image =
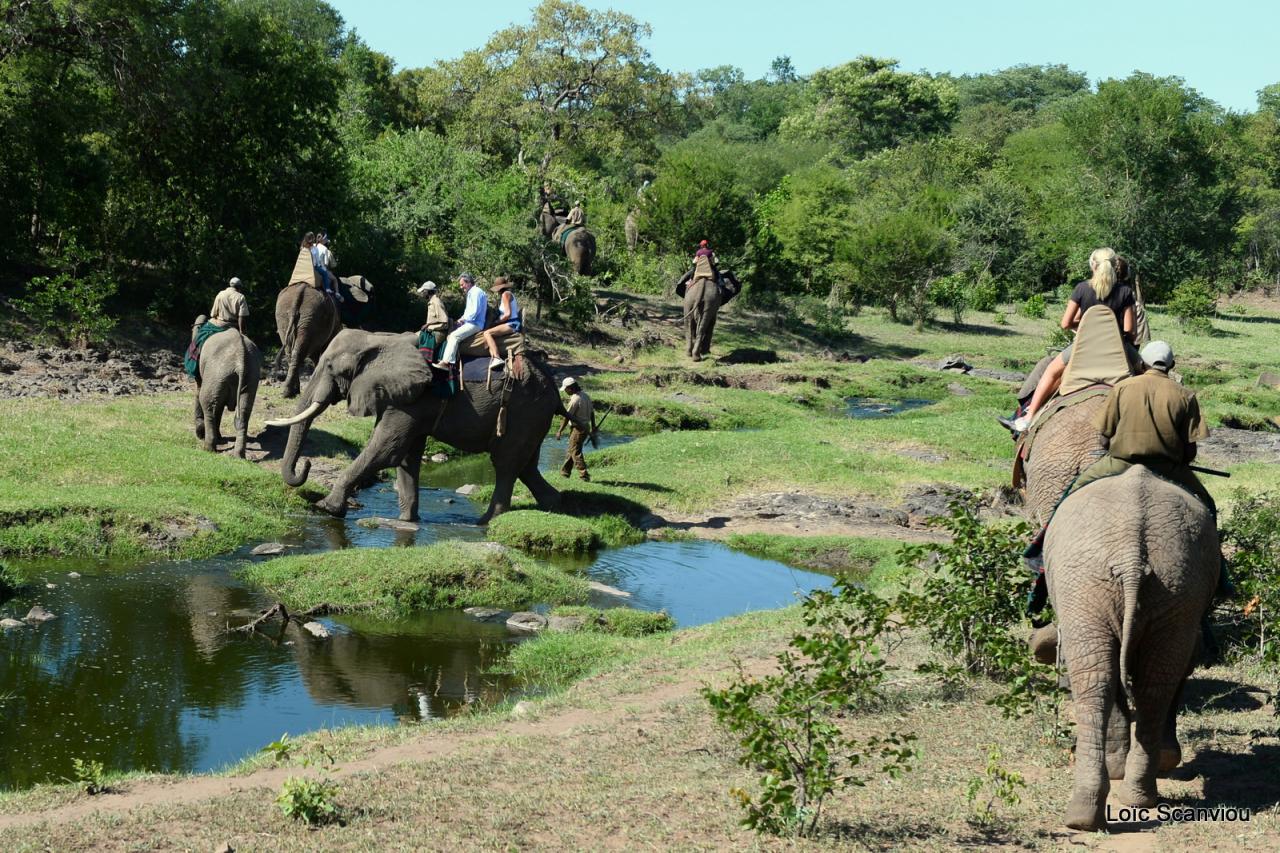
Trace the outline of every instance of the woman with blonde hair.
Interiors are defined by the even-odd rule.
[[[1115,316],[1131,364],[1136,365],[1140,360],[1133,349],[1132,342],[1136,328],[1135,298],[1131,288],[1120,280],[1116,269],[1117,255],[1111,248],[1097,248],[1089,256],[1091,277],[1075,286],[1060,321],[1061,328],[1067,331],[1074,331],[1087,311],[1096,305],[1106,306]],[[1074,344],[1070,344],[1047,365],[1024,412],[1014,420],[999,418],[1000,423],[1015,433],[1026,430],[1038,412],[1057,390],[1073,353]]]

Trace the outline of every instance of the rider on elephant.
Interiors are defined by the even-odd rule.
[[[447,337],[442,358],[432,366],[442,370],[450,371],[457,360],[458,350],[465,342],[484,329],[488,306],[488,298],[484,290],[476,285],[471,274],[464,272],[459,277],[458,281],[460,290],[465,295],[465,309],[454,330]]]
[[[544,207],[554,218],[565,218],[568,214],[568,210],[562,196],[554,192],[553,188],[549,182],[545,182],[541,189],[541,196]]]
[[[694,267],[692,281],[703,279],[714,282],[718,279],[718,263],[714,252],[709,248],[708,241],[704,239],[699,242],[699,247],[696,251],[693,260]]]
[[[1117,268],[1118,255],[1110,248],[1098,248],[1090,256],[1091,278],[1076,285],[1064,311],[1060,325],[1064,331],[1074,331],[1079,325],[1086,312],[1095,305],[1103,305],[1111,310],[1119,327],[1130,362],[1136,367],[1138,362],[1137,353],[1132,344],[1136,328],[1135,298],[1133,290],[1119,278]],[[1034,373],[1040,374],[1033,393],[1022,415],[1014,419],[998,418],[999,422],[1014,433],[1024,432],[1030,425],[1036,414],[1050,399],[1058,389],[1073,354],[1074,346],[1069,344],[1057,357],[1039,365]]]
[[[571,428],[566,458],[560,472],[563,477],[569,478],[575,466],[578,470],[583,481],[591,481],[583,453],[583,448],[593,429],[594,409],[591,399],[581,388],[573,377],[566,377],[562,383],[561,390],[571,396],[566,407],[566,414],[556,434],[557,441],[561,438],[566,427]]]
[[[243,286],[240,277],[232,277],[227,287],[215,296],[209,315],[199,315],[193,324],[191,342],[185,357],[184,366],[187,373],[193,378],[197,376],[200,351],[205,341],[212,335],[235,326],[243,335],[245,319],[249,314],[248,303],[241,290]]]
[[[585,213],[582,200],[578,200],[567,214],[566,223],[567,227],[581,227],[585,226]]]
[[[326,233],[318,232],[311,250],[317,276],[323,284],[323,290],[338,302],[345,301],[337,286],[337,280],[331,270],[336,267],[336,260],[329,248],[329,239]]]
[[[490,368],[502,367],[505,363],[499,353],[497,342],[498,338],[520,333],[522,329],[522,313],[514,293],[511,281],[506,276],[497,276],[494,281],[492,290],[499,300],[499,315],[494,325],[482,333],[491,358]]]
[[[418,294],[428,300],[426,320],[421,330],[431,333],[434,337],[437,350],[444,343],[450,328],[450,319],[445,305],[438,292],[437,284],[429,280],[417,289]]]

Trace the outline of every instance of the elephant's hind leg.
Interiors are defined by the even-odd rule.
[[[1066,657],[1077,720],[1077,736],[1074,785],[1065,820],[1066,825],[1074,829],[1096,831],[1106,826],[1105,805],[1110,786],[1106,757],[1107,713],[1113,702],[1113,692],[1119,682],[1119,638],[1100,633],[1096,636],[1071,637]]]
[[[396,488],[400,514],[399,518],[403,521],[417,521],[419,517],[419,492],[420,472],[427,439],[426,433],[410,440],[406,453],[397,470]]]
[[[536,453],[534,459],[520,473],[519,480],[527,487],[541,509],[545,511],[553,511],[559,509],[561,502],[560,493],[545,480],[538,467],[538,459]]]
[[[1134,683],[1134,736],[1125,771],[1125,780],[1118,792],[1126,804],[1149,807],[1156,805],[1158,795],[1156,779],[1161,759],[1162,746],[1169,715],[1176,712],[1175,703],[1195,642],[1195,634],[1187,632],[1177,635],[1172,631],[1146,639],[1135,658],[1132,675]]]

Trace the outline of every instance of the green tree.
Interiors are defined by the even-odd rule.
[[[817,72],[811,77],[803,103],[782,121],[782,132],[792,138],[825,140],[834,143],[843,154],[854,157],[947,131],[956,111],[955,89],[949,82],[924,75],[897,71],[897,60],[862,56],[852,62]]]

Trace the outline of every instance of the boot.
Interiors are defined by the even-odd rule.
[[[1058,632],[1055,624],[1051,623],[1033,631],[1029,640],[1029,645],[1034,658],[1037,662],[1048,665],[1055,665],[1057,660]]]

